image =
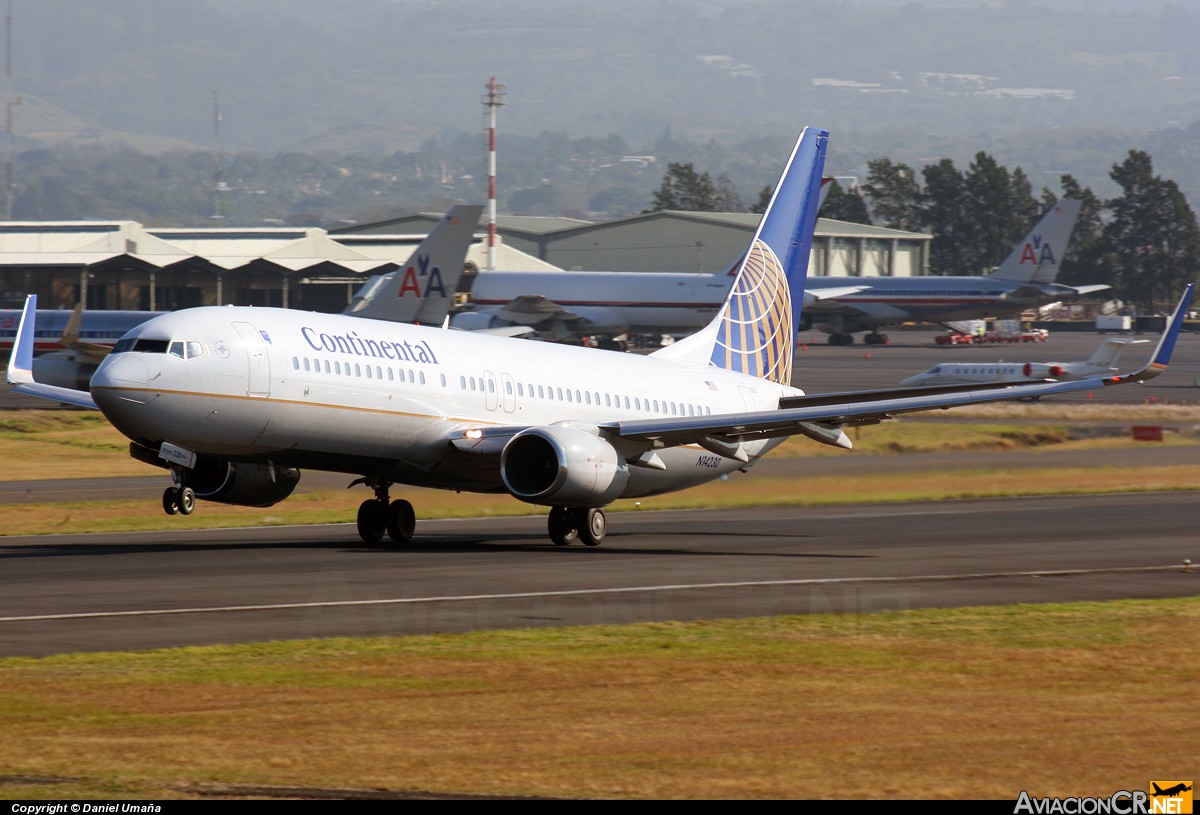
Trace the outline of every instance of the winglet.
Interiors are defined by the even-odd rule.
[[[27,298],[17,335],[14,341],[6,376],[7,381],[14,391],[28,395],[93,409],[98,408],[90,393],[61,387],[40,384],[35,381],[33,374],[33,356],[35,333],[37,296],[31,293]]]
[[[1108,377],[1104,381],[1105,386],[1119,384],[1130,381],[1141,382],[1154,378],[1166,371],[1183,325],[1187,310],[1193,295],[1195,283],[1188,283],[1176,307],[1167,324],[1149,363],[1139,371],[1123,376]]]
[[[32,371],[37,295],[31,293],[27,297],[16,337],[14,341],[6,377],[9,385],[28,384],[34,382]]]

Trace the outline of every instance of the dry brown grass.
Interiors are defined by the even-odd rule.
[[[0,662],[0,765],[13,774],[85,775],[84,783],[58,787],[57,794],[84,793],[97,786],[154,796],[170,785],[218,782],[608,798],[1015,798],[1022,788],[1035,795],[1107,795],[1118,789],[1145,789],[1151,777],[1185,776],[1200,748],[1192,701],[1200,662],[1194,631],[1200,623],[1200,601],[1186,600],[770,619],[468,634],[460,636],[195,648],[127,655],[83,655]]]

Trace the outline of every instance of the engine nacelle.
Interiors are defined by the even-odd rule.
[[[97,368],[95,364],[79,362],[72,358],[60,355],[57,351],[34,358],[32,366],[33,375],[36,383],[84,391],[89,390],[90,381]]]
[[[621,494],[630,478],[627,462],[611,444],[594,433],[575,427],[558,425],[526,429],[514,436],[502,450],[500,472],[505,486],[514,497],[534,504],[597,507],[606,506]]]
[[[193,489],[198,498],[228,504],[257,507],[269,507],[287,498],[294,490],[300,479],[301,473],[299,469],[271,464],[249,463],[233,463],[216,459],[200,458],[194,470],[187,471],[187,485]]]

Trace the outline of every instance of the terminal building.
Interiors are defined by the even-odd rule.
[[[72,308],[81,301],[87,309],[164,310],[223,304],[284,307],[327,312],[341,312],[368,277],[400,268],[441,213],[422,213],[399,219],[331,231],[315,228],[152,228],[133,221],[93,222],[0,222],[0,308],[20,308],[27,293],[37,293],[42,308]],[[499,217],[495,268],[520,271],[587,270],[720,273],[739,260],[757,225],[758,214],[656,212],[602,224],[563,218]],[[819,219],[809,269],[809,275],[909,276],[927,273],[930,235]],[[482,236],[468,253],[462,290],[468,290],[474,273],[487,266]]]

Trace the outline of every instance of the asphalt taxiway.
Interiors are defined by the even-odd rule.
[[[367,547],[351,525],[9,538],[0,541],[0,655],[26,655],[338,636],[404,635],[484,629],[559,626],[1060,601],[1192,596],[1200,592],[1200,572],[1183,561],[1200,562],[1198,498],[1183,492],[1169,493],[805,508],[615,513],[610,516],[610,535],[601,547],[555,547],[547,542],[542,517],[422,521],[412,545],[394,549]]]

